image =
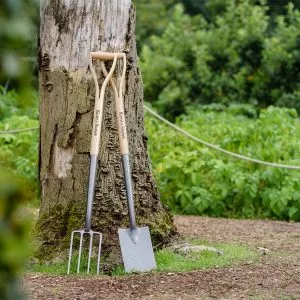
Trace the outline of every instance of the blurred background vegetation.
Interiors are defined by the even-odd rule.
[[[147,104],[191,134],[231,151],[266,161],[300,165],[300,126],[298,114],[300,110],[300,1],[232,0],[136,0],[137,18],[137,45],[145,89],[145,100]],[[5,0],[0,3],[0,227],[0,294],[3,299],[17,299],[23,297],[15,286],[29,251],[27,239],[30,228],[24,217],[20,217],[20,208],[25,206],[38,207],[38,115],[37,36],[39,17],[39,0]],[[265,218],[300,221],[300,172],[262,166],[233,159],[195,143],[146,114],[145,119],[147,133],[149,137],[149,150],[154,174],[160,190],[162,201],[171,208],[173,213],[242,218]],[[27,128],[33,128],[29,131],[13,132]]]
[[[299,119],[300,103],[300,1],[211,0],[149,1],[136,1],[137,11],[137,39],[144,84],[145,101],[161,114],[195,136],[234,152],[266,161],[300,165]],[[150,145],[149,149],[154,173],[160,189],[162,199],[175,213],[195,214],[222,217],[259,218],[269,218],[300,221],[299,171],[272,168],[236,160],[199,145],[160,123],[147,114],[146,125]]]
[[[22,0],[5,0],[0,2],[0,132],[0,255],[0,298],[6,300],[15,300],[23,298],[19,285],[18,278],[25,266],[26,260],[30,252],[29,239],[30,223],[25,216],[24,205],[34,202],[37,197],[37,132],[29,132],[17,135],[1,132],[12,129],[37,126],[37,93],[33,88],[36,80],[33,75],[33,69],[29,57],[35,56],[37,29],[34,24],[37,19],[37,7],[38,2]]]
[[[205,15],[200,14],[191,16],[185,13],[184,8],[178,4],[172,11],[171,21],[166,24],[163,33],[159,36],[151,36],[141,50],[141,67],[143,72],[145,85],[145,98],[153,103],[158,110],[171,119],[186,112],[188,105],[219,103],[227,105],[231,103],[247,103],[259,108],[271,105],[300,109],[299,95],[300,89],[300,13],[292,3],[283,6],[280,15],[276,5],[272,12],[264,0],[259,4],[252,4],[257,1],[219,1],[223,4],[229,2],[226,6],[219,10],[216,0],[213,6],[208,6]]]
[[[300,110],[300,1],[208,0],[164,0],[136,0],[137,18],[137,44],[145,90],[145,101],[162,115],[196,136],[232,151],[266,161],[300,165],[300,127],[298,114]],[[12,251],[16,241],[26,244],[26,225],[17,222],[18,203],[38,207],[38,129],[16,133],[12,131],[27,128],[38,128],[38,104],[36,51],[39,9],[37,0],[3,0],[0,5],[0,184],[0,224],[1,228],[0,243],[1,268],[0,279],[0,295],[7,295],[6,299],[17,299],[5,278],[14,284],[24,262],[24,256]],[[236,160],[199,145],[175,132],[146,113],[146,128],[149,139],[149,148],[154,174],[161,192],[162,201],[172,209],[174,213],[243,218],[269,218],[300,221],[300,172],[276,169]]]

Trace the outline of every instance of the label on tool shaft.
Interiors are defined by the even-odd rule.
[[[121,154],[127,154],[129,153],[128,146],[127,133],[126,128],[126,124],[124,110],[122,110],[118,112],[118,121],[120,146]]]
[[[121,137],[124,141],[126,138],[126,134],[125,119],[124,111],[122,111],[119,113],[120,121]]]
[[[93,134],[95,137],[99,134],[98,133],[100,125],[100,110],[96,110],[95,113],[94,127]]]

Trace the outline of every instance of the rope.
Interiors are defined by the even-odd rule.
[[[189,138],[195,141],[208,147],[236,158],[246,161],[267,166],[278,168],[282,168],[296,170],[300,170],[300,166],[291,165],[283,164],[268,162],[257,159],[256,159],[239,154],[226,150],[215,145],[207,142],[201,139],[196,137],[180,128],[162,117],[158,114],[148,107],[144,105],[145,110],[156,118],[169,126]],[[30,128],[21,129],[5,131],[0,131],[0,135],[3,134],[15,134],[28,131],[33,131],[39,129],[39,127],[34,127]]]
[[[39,129],[39,127],[33,127],[31,128],[18,129],[14,130],[0,131],[0,135],[3,134],[15,134],[23,132],[32,131]]]
[[[156,118],[174,129],[189,138],[195,141],[208,147],[226,154],[239,159],[250,162],[267,166],[278,168],[283,168],[287,169],[300,170],[300,166],[289,165],[276,163],[268,162],[257,159],[252,158],[245,156],[226,150],[215,145],[207,142],[201,139],[196,137],[180,128],[162,117],[158,114],[148,107],[144,105],[145,110]]]

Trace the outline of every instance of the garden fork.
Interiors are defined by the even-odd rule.
[[[89,67],[96,87],[94,112],[90,154],[90,159],[89,178],[86,214],[85,227],[79,230],[74,230],[71,234],[67,274],[71,273],[70,272],[74,240],[75,234],[80,236],[77,266],[77,273],[81,272],[80,271],[81,259],[84,242],[84,237],[85,235],[89,236],[89,243],[87,265],[87,273],[89,273],[90,269],[94,237],[98,237],[97,254],[97,273],[99,275],[101,250],[102,236],[100,232],[93,231],[91,228],[92,208],[94,199],[97,165],[102,120],[104,96],[106,87],[112,76],[115,69],[118,58],[124,58],[122,53],[95,52],[91,52],[91,55]],[[96,74],[92,65],[92,58],[104,61],[114,60],[112,66],[102,85],[100,93]]]

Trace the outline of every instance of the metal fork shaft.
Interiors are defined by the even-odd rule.
[[[86,218],[85,227],[86,231],[89,231],[91,228],[92,208],[94,199],[95,190],[96,176],[97,164],[97,160],[98,156],[96,155],[90,155],[90,162],[89,177],[88,196],[87,207],[86,214]]]

